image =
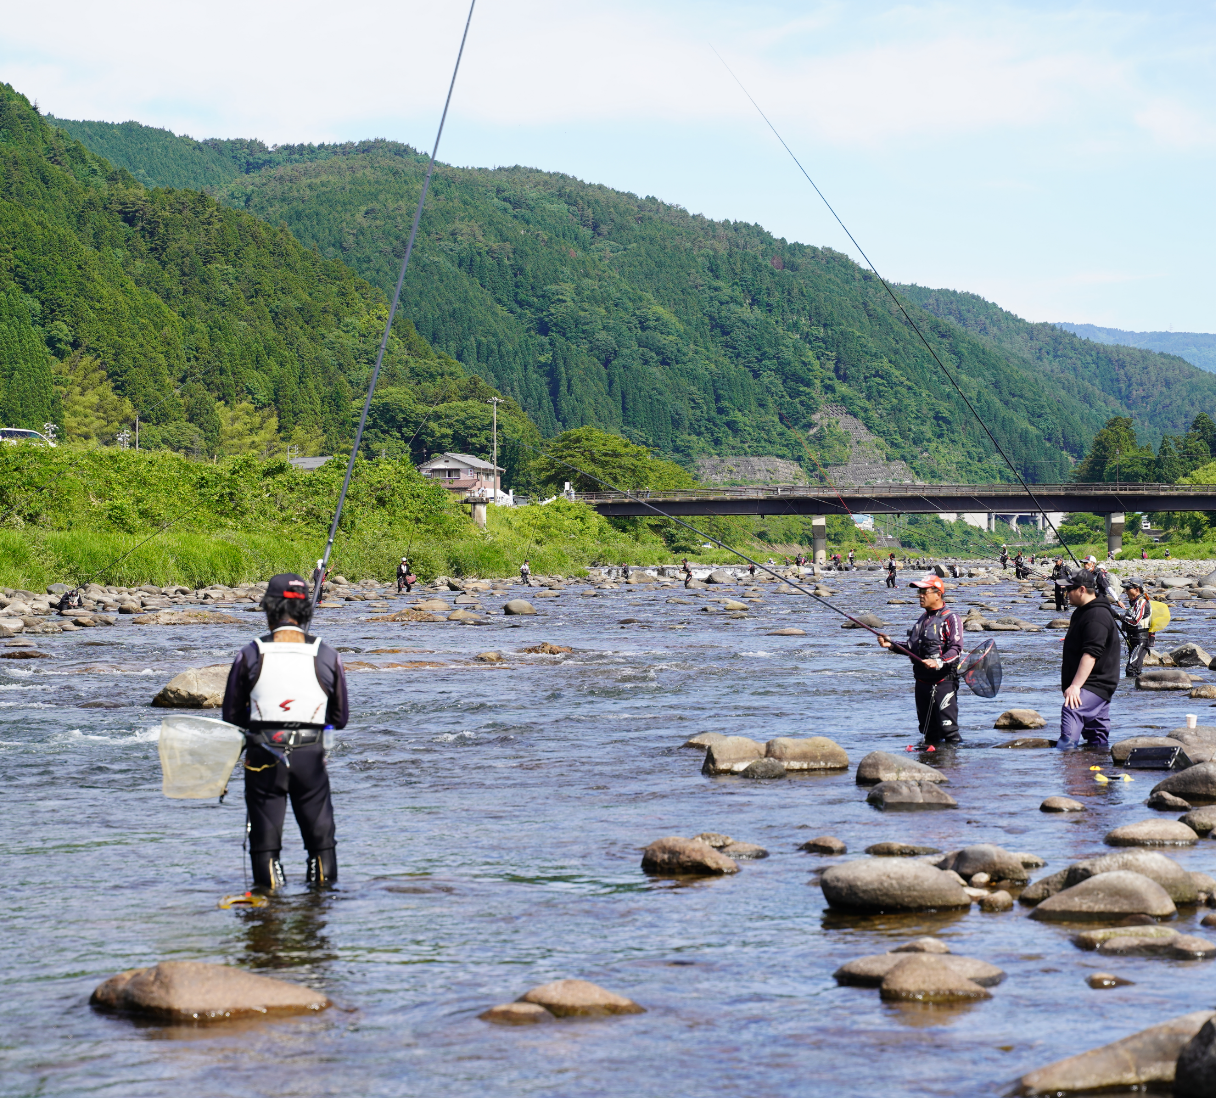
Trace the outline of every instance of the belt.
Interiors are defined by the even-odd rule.
[[[315,726],[289,728],[273,727],[251,729],[246,732],[247,743],[251,745],[261,745],[288,749],[320,742],[323,735],[323,729]]]

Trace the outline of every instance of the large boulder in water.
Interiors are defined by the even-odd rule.
[[[856,621],[847,620],[841,624],[841,629],[857,629],[866,626],[872,629],[881,629],[886,627],[887,623],[876,615],[867,612],[853,615]]]
[[[1032,730],[1045,727],[1047,721],[1038,712],[1032,709],[1012,709],[1004,712],[997,718],[993,725],[994,729],[1011,730]]]
[[[1074,863],[1067,868],[1063,887],[1070,887],[1096,876],[1117,870],[1125,870],[1138,873],[1154,881],[1162,887],[1176,904],[1192,904],[1198,901],[1198,890],[1192,876],[1175,860],[1159,852],[1141,849],[1130,849],[1116,852]]]
[[[968,880],[977,873],[986,873],[992,881],[1024,882],[1029,878],[1028,872],[1019,855],[992,844],[976,844],[946,855],[934,864],[940,869],[957,873]]]
[[[908,810],[958,808],[958,802],[933,782],[889,781],[879,783],[870,789],[866,799],[869,804],[881,809],[903,809]]]
[[[803,739],[799,738],[781,737],[770,740],[765,746],[765,756],[781,762],[787,771],[848,769],[849,763],[847,753],[830,738],[816,736]]]
[[[527,601],[523,599],[513,599],[505,603],[503,609],[504,614],[509,615],[535,615],[537,610]]]
[[[1198,1032],[1180,1051],[1176,1064],[1173,1094],[1175,1098],[1209,1098],[1216,1093],[1216,1026],[1210,1017]]]
[[[735,578],[722,569],[715,569],[706,577],[705,582],[711,584],[731,584],[735,583]]]
[[[171,679],[152,699],[152,706],[171,708],[218,708],[222,706],[229,670],[228,663],[200,668],[190,668]]]
[[[1125,764],[1128,757],[1133,749],[1145,747],[1163,747],[1168,748],[1177,747],[1185,750],[1185,745],[1169,737],[1140,736],[1134,736],[1111,745],[1111,753],[1112,761],[1117,765],[1121,766]]]
[[[739,867],[733,859],[721,853],[705,841],[672,836],[653,841],[643,852],[642,870],[653,875],[688,876],[724,875],[738,872]]]
[[[858,765],[856,779],[857,784],[875,784],[888,781],[908,781],[948,783],[949,779],[941,772],[931,767],[908,758],[881,751],[875,751],[865,756]]]
[[[101,1009],[150,1015],[170,1020],[215,1021],[234,1017],[313,1012],[324,1009],[331,1004],[326,995],[303,986],[221,965],[189,961],[162,962],[154,967],[128,970],[111,977],[96,988],[89,1002]]]
[[[1138,914],[1158,918],[1167,918],[1176,915],[1176,907],[1166,891],[1154,881],[1138,873],[1125,870],[1116,870],[1092,877],[1076,885],[1064,888],[1041,902],[1031,914],[1031,918],[1048,921],[1082,921]]]
[[[1179,822],[1183,823],[1200,835],[1206,835],[1216,829],[1216,805],[1209,805],[1202,808],[1193,809],[1179,818]]]
[[[1082,1092],[1157,1088],[1174,1082],[1176,1067],[1183,1050],[1213,1017],[1213,1012],[1204,1010],[1177,1017],[1106,1045],[1054,1063],[1023,1075],[1019,1081],[1019,1093],[1026,1095],[1055,1095]],[[1206,1098],[1213,1092],[1206,1090],[1195,1093]]]
[[[1176,667],[1182,668],[1193,667],[1200,667],[1209,668],[1212,664],[1213,660],[1212,656],[1199,646],[1191,642],[1186,642],[1169,653],[1171,659]]]
[[[939,956],[930,954],[907,954],[891,969],[882,981],[880,995],[883,1000],[937,1003],[972,1001],[991,998],[991,993],[963,975]]]
[[[913,953],[934,956],[961,976],[983,987],[995,986],[1004,980],[1005,972],[995,966],[976,959],[949,954],[948,948],[933,939],[924,939],[920,944],[926,948],[914,948],[919,943],[912,943],[884,954],[863,957],[845,964],[832,975],[841,986],[879,987],[888,974],[903,960]]]
[[[557,1017],[580,1017],[644,1013],[645,1009],[631,1000],[586,981],[574,979],[566,979],[535,987],[521,996],[519,1002],[535,1004],[542,1007]]]
[[[1192,682],[1190,676],[1183,670],[1171,668],[1161,668],[1143,671],[1135,680],[1136,688],[1143,690],[1191,690]]]
[[[1104,841],[1107,845],[1118,846],[1185,846],[1194,845],[1198,839],[1198,835],[1184,824],[1174,820],[1151,819],[1117,827],[1106,834]]]
[[[871,913],[969,908],[972,901],[955,877],[923,862],[889,858],[875,858],[848,862],[828,868],[819,881],[828,906],[848,911]]]
[[[1216,762],[1205,762],[1174,773],[1155,785],[1150,792],[1155,793],[1161,791],[1168,792],[1181,797],[1191,803],[1209,804],[1216,803]]]
[[[729,773],[740,773],[754,760],[764,757],[765,749],[763,745],[749,738],[740,736],[729,736],[707,744],[705,760],[702,769],[702,773],[711,775]]]

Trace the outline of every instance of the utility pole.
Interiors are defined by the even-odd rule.
[[[497,505],[500,488],[497,461],[497,406],[503,398],[494,397],[488,401],[492,407],[493,422],[492,435],[492,475],[494,486],[494,500]]]

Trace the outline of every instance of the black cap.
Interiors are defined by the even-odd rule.
[[[1132,577],[1127,579],[1122,582],[1122,585],[1125,590],[1130,587],[1134,587],[1139,588],[1142,592],[1145,588],[1145,582],[1141,579]]]
[[[275,575],[269,582],[266,596],[306,600],[310,598],[310,593],[307,582],[298,574],[290,573]]]
[[[1056,586],[1071,590],[1082,587],[1092,591],[1096,589],[1096,578],[1094,573],[1085,570],[1081,570],[1076,574],[1070,577],[1063,577],[1055,581]]]

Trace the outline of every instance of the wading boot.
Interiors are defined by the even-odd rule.
[[[251,854],[252,862],[254,887],[266,892],[272,892],[282,888],[285,883],[285,876],[279,860],[279,851],[269,851],[267,852],[255,852]]]
[[[335,883],[337,879],[337,869],[336,852],[331,848],[309,856],[307,863],[307,882],[310,888],[318,888]]]

